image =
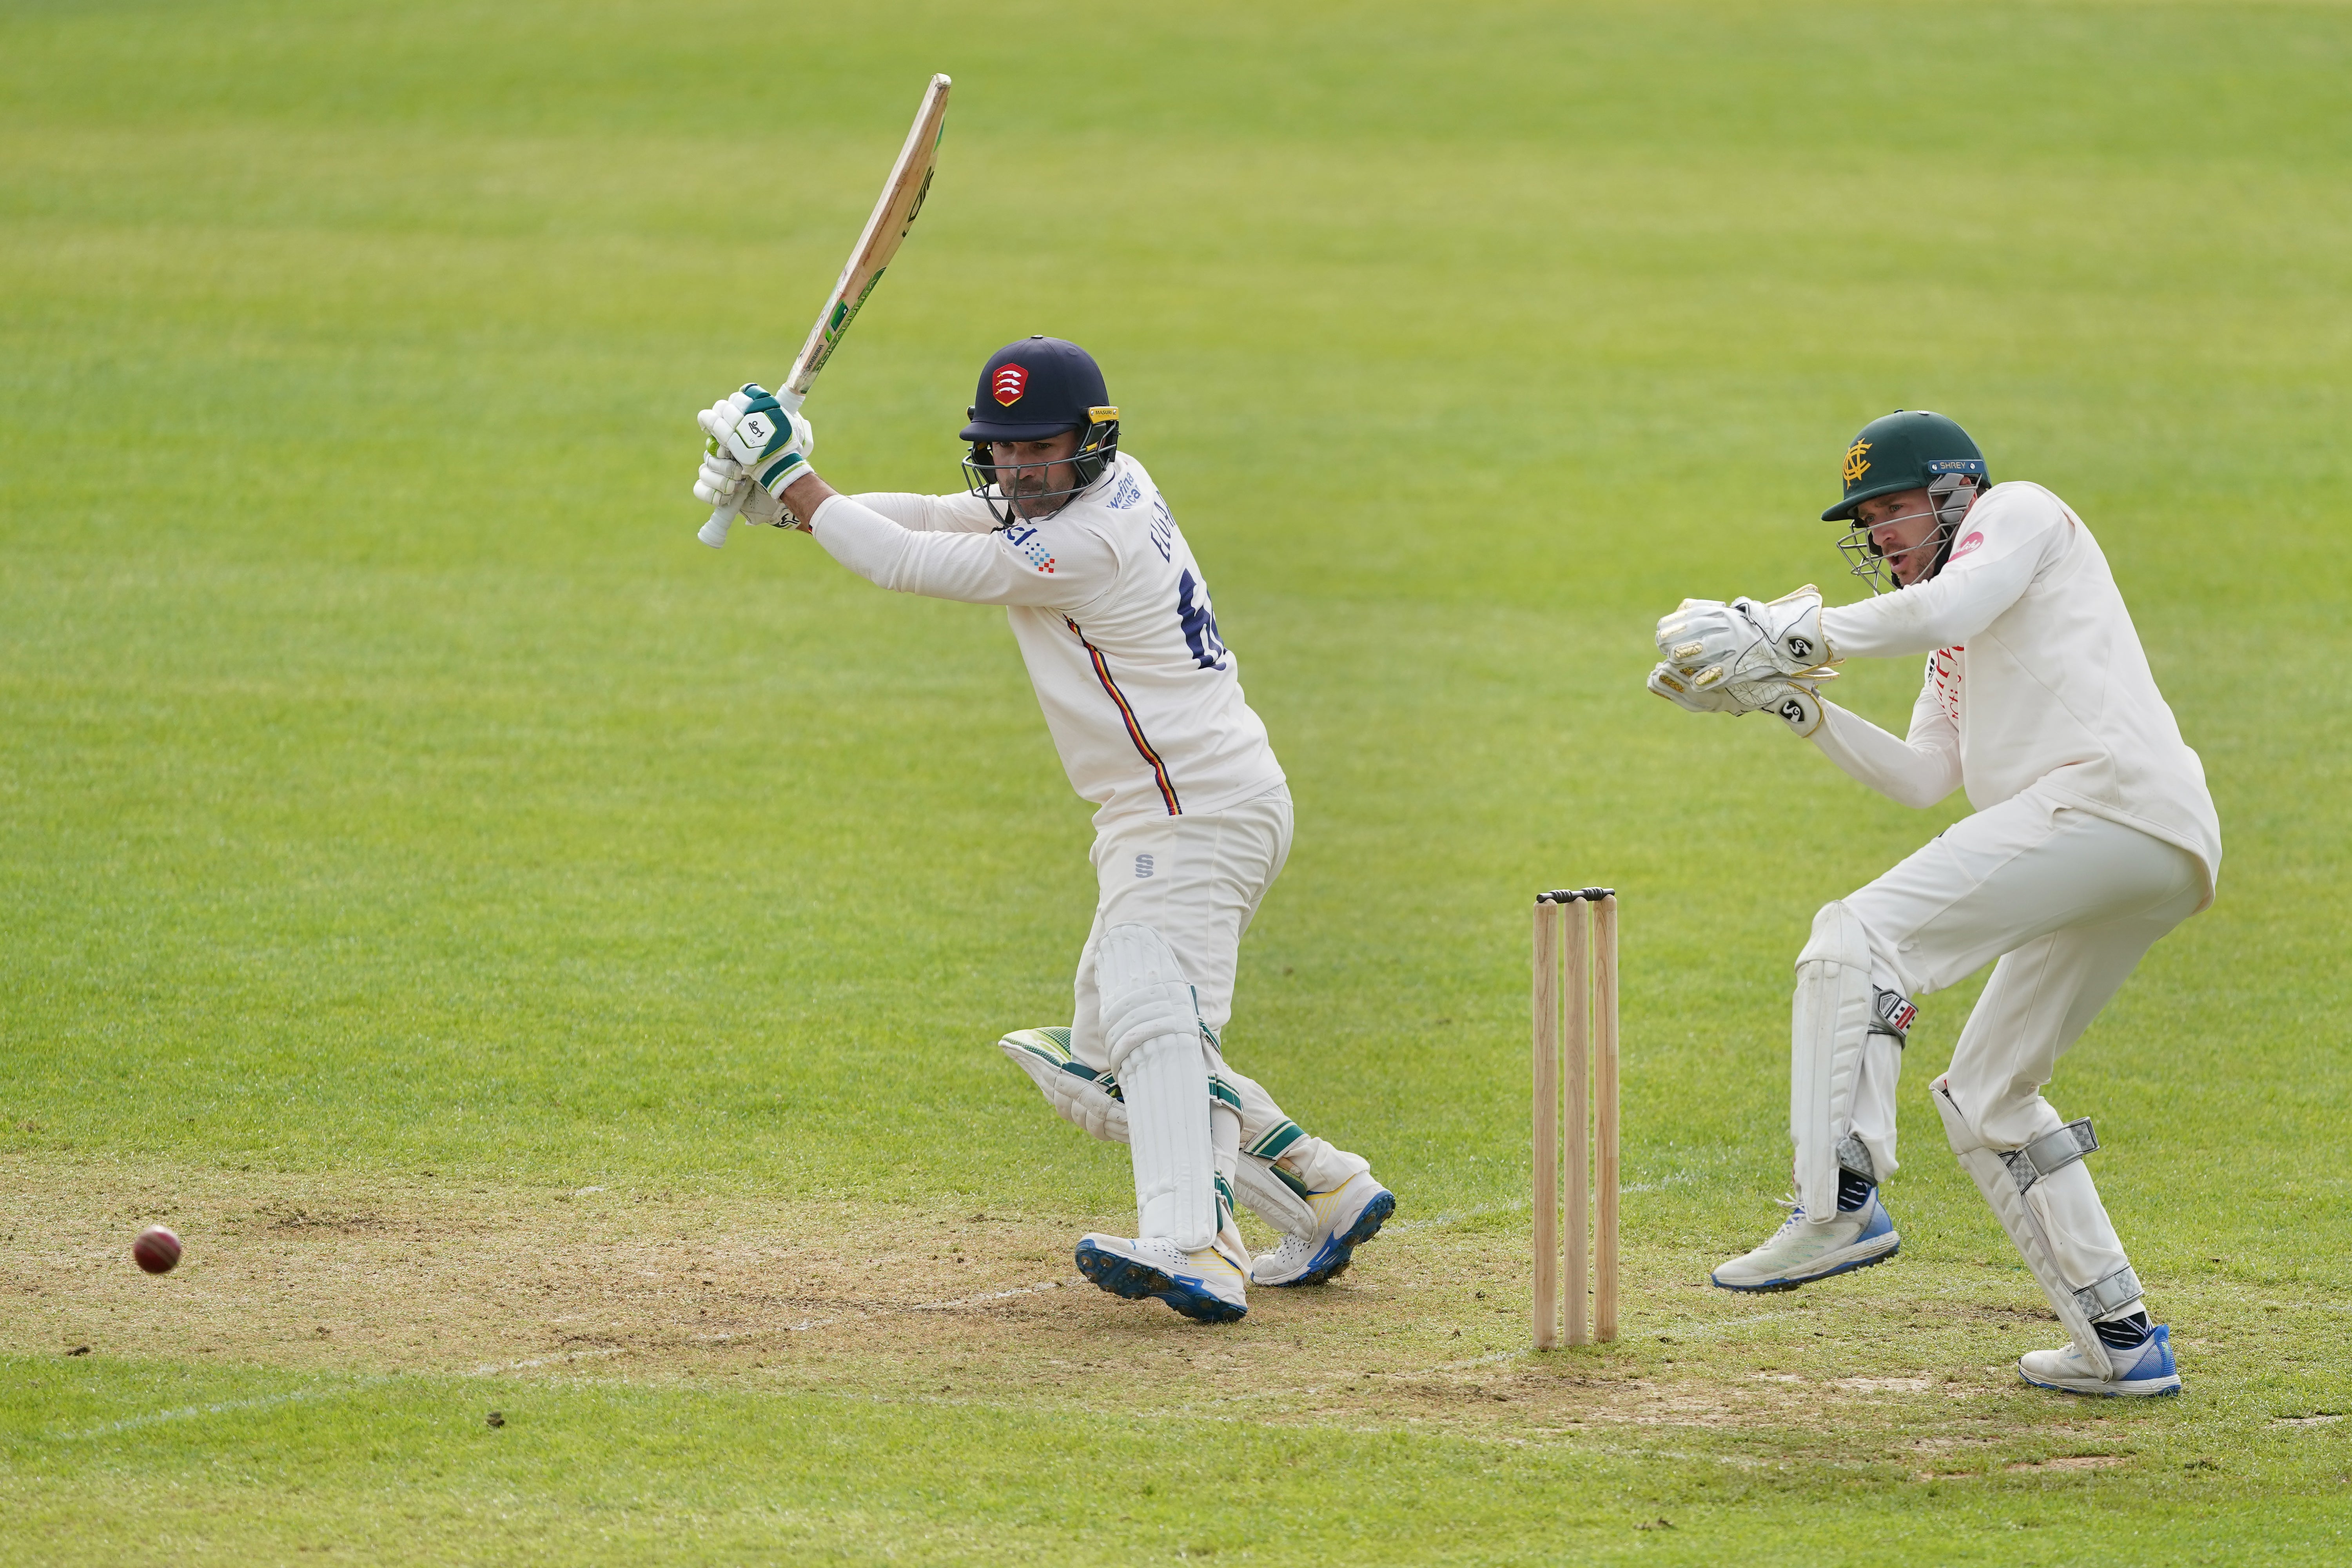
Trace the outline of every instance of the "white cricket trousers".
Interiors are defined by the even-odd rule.
[[[1075,975],[1071,1054],[1097,1073],[1109,1070],[1096,971],[1097,951],[1107,926],[1132,922],[1152,927],[1168,944],[1196,996],[1201,1018],[1213,1033],[1221,1035],[1231,1016],[1239,942],[1286,860],[1293,834],[1293,805],[1286,784],[1225,811],[1144,819],[1115,825],[1099,834],[1090,853],[1098,883],[1098,906]],[[1241,1098],[1240,1152],[1276,1160],[1316,1192],[1329,1190],[1369,1163],[1297,1129],[1264,1088],[1226,1064],[1218,1070]]]
[[[1865,930],[1876,982],[1916,998],[1946,988],[1998,958],[1993,973],[1961,1033],[1947,1077],[1951,1100],[1982,1148],[2016,1149],[2063,1124],[2042,1093],[2059,1058],[2084,1032],[2152,944],[2198,909],[2205,895],[2202,868],[2188,850],[2030,791],[1962,820],[1843,902]],[[1896,1084],[1884,1065],[1900,1057],[1866,1058],[1854,1102],[1853,1131],[1885,1158],[1881,1175],[1894,1169]]]

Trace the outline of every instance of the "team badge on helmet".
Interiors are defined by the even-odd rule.
[[[1008,407],[1021,399],[1025,389],[1029,374],[1026,368],[1017,363],[1007,363],[996,368],[992,378],[992,396],[1001,405]]]
[[[1843,476],[1846,484],[1852,486],[1870,470],[1871,464],[1867,458],[1872,443],[1858,438],[1849,449],[1844,459]]]

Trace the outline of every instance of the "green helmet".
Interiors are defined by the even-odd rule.
[[[1867,424],[1846,450],[1843,470],[1845,492],[1840,501],[1822,514],[1822,521],[1851,521],[1858,504],[1874,497],[1929,487],[1945,475],[1972,477],[1979,491],[1990,483],[1986,464],[1979,447],[1955,421],[1933,412],[1898,410]]]

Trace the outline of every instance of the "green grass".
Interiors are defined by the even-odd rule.
[[[1811,1539],[1810,1563],[2074,1563],[2087,1560],[2271,1563],[2333,1560],[2343,1549],[2341,1498],[2280,1497],[2265,1509],[2260,1541],[2244,1537],[2247,1477],[2291,1489],[2301,1468],[2260,1452],[2286,1445],[2249,1434],[2257,1458],[2229,1474],[2194,1459],[2154,1497],[2141,1481],[2026,1479],[2011,1487],[1904,1486],[1859,1466],[1742,1466],[1708,1456],[1528,1450],[1398,1432],[1328,1433],[1095,1412],[1051,1415],[945,1402],[877,1405],[863,1400],[565,1384],[518,1388],[447,1379],[231,1378],[146,1369],[111,1373],[22,1370],[15,1405],[43,1423],[38,1441],[6,1444],[10,1540],[31,1559],[58,1564],[131,1561],[316,1561],[315,1556],[467,1563],[615,1561],[1299,1561],[1304,1547],[1342,1561],[1605,1560],[1717,1564],[1733,1541],[1738,1561],[1786,1561],[1769,1542]],[[1822,1539],[1821,1510],[1832,1499],[1853,1543]]]
[[[970,378],[991,348],[1032,331],[1087,342],[1197,551],[1300,804],[1297,850],[1245,949],[1231,1054],[1309,1124],[1372,1157],[1412,1215],[1487,1215],[1487,1277],[1516,1281],[1525,1185],[1524,898],[1563,880],[1625,889],[1628,1225],[1691,1277],[1753,1237],[1781,1182],[1787,966],[1818,904],[1865,880],[1963,809],[1906,813],[1764,727],[1685,719],[1640,691],[1651,620],[1678,597],[1845,584],[1817,515],[1853,429],[1897,405],[1953,413],[2011,476],[2052,485],[2097,530],[2221,806],[2228,850],[2220,904],[2164,942],[2059,1072],[2053,1102],[2099,1120],[2101,1184],[2153,1289],[2228,1289],[2292,1309],[2297,1334],[2189,1357],[2191,1399],[2147,1417],[2143,1466],[1938,1493],[1879,1462],[1675,1460],[1678,1441],[1549,1437],[1523,1451],[1344,1419],[1303,1440],[1241,1421],[1163,1442],[1073,1397],[1036,1407],[849,1407],[806,1390],[548,1384],[493,1454],[432,1379],[85,1441],[56,1435],[134,1413],[278,1392],[282,1373],[103,1355],[70,1368],[7,1306],[1,1557],[123,1559],[183,1509],[215,1552],[705,1560],[835,1549],[850,1558],[1173,1553],[1215,1480],[1221,1551],[1284,1519],[1308,1547],[1366,1560],[1780,1553],[2127,1562],[2216,1552],[2324,1562],[2346,1466],[2342,1427],[2267,1437],[2266,1418],[2344,1410],[2347,1072],[2352,482],[2352,12],[2332,5],[992,7],[543,5],[0,5],[0,1156],[46,1191],[94,1168],[367,1181],[423,1169],[517,1193],[597,1185],[892,1205],[1116,1214],[1124,1168],[1047,1118],[988,1042],[1059,1015],[1091,907],[1087,837],[997,614],[879,595],[796,537],[694,545],[691,411],[742,376],[779,374],[863,214],[929,70],[958,78],[944,164],[920,225],[812,403],[826,474],[855,488],[949,487]],[[1975,994],[1928,1002],[1905,1101],[1901,1290],[2006,1246],[1949,1161],[1922,1090]],[[1851,703],[1897,725],[1915,682],[1907,662],[1852,671]],[[2224,1484],[2159,1476],[2217,1445],[2267,1444]],[[1115,1529],[1097,1489],[1153,1475],[1162,1498]],[[66,1545],[56,1529],[134,1486],[146,1500]],[[909,1470],[870,1491],[839,1479],[850,1464]],[[1559,1498],[1614,1500],[1563,1535]],[[2026,1497],[2049,1539],[2007,1533]]]

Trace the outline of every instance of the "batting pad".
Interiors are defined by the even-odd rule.
[[[1792,1008],[1790,1120],[1798,1200],[1808,1215],[1825,1218],[1837,1213],[1840,1143],[1852,1131],[1857,1081],[1876,1012],[1866,934],[1861,922],[1842,901],[1832,901],[1817,913],[1810,940],[1798,959]]]
[[[1932,1096],[1958,1159],[2020,1251],[2083,1358],[2116,1375],[2112,1359],[2093,1326],[2095,1321],[2137,1307],[2143,1294],[2081,1157],[2098,1146],[2086,1120],[2063,1126],[2019,1149],[1999,1150],[1983,1144],[1951,1096],[1948,1079],[1938,1079]]]
[[[1192,1251],[1209,1246],[1221,1227],[1211,1118],[1209,1051],[1193,994],[1166,941],[1150,926],[1129,922],[1107,927],[1097,951],[1097,970],[1107,1047],[1129,1114],[1130,1153],[1138,1197],[1139,1238],[1165,1237]]]
[[[1097,1140],[1125,1145],[1130,1142],[1127,1109],[1114,1074],[1093,1072],[1070,1054],[1067,1027],[1020,1030],[999,1040],[1000,1048],[1032,1079],[1055,1112]],[[1241,1149],[1231,1182],[1235,1197],[1276,1231],[1287,1235],[1314,1234],[1318,1223],[1308,1203],[1275,1170],[1272,1159]],[[1279,1142],[1286,1147],[1299,1137],[1296,1126],[1285,1119],[1276,1128],[1289,1134]]]

